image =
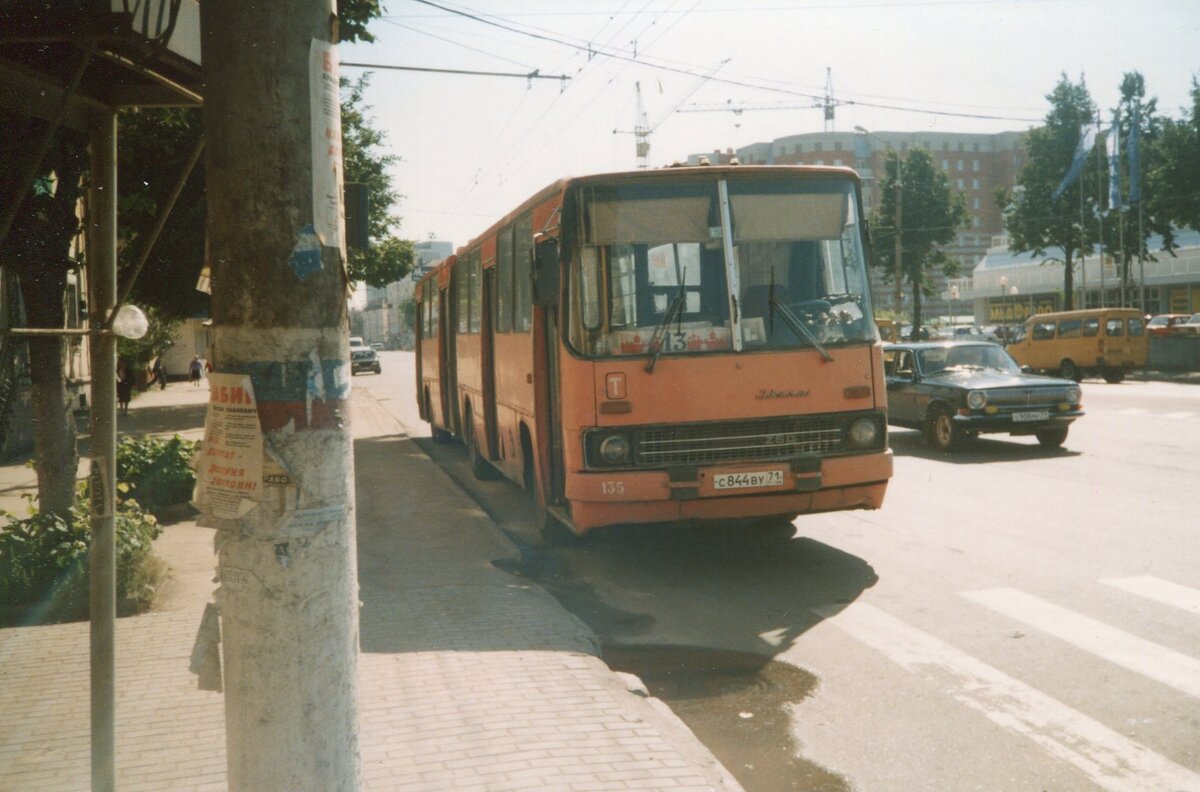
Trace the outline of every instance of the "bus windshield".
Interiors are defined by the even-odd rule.
[[[820,348],[872,342],[876,335],[870,308],[854,184],[848,179],[790,173],[786,177],[770,176],[584,186],[577,193],[576,255],[571,264],[571,341],[577,352],[594,357]]]

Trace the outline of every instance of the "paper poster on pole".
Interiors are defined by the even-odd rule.
[[[263,473],[263,438],[252,383],[248,375],[213,373],[208,374],[210,395],[203,443],[198,456],[197,472],[196,503],[202,512],[217,518],[236,519],[243,517],[256,506],[261,496]]]
[[[347,259],[344,244],[343,166],[338,58],[335,45],[314,38],[310,45],[309,64],[313,194],[313,225],[323,245],[340,249],[343,263]]]

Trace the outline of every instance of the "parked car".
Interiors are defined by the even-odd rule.
[[[350,342],[351,364],[352,375],[364,371],[372,371],[377,374],[381,374],[381,367],[377,352],[365,343],[362,337],[351,337]]]
[[[993,333],[972,325],[952,325],[938,329],[934,338],[942,340],[987,341],[995,343],[999,340]]]
[[[1074,380],[1036,375],[1022,370],[1004,348],[993,343],[945,341],[886,345],[883,351],[887,389],[889,424],[922,430],[928,443],[941,452],[958,449],[965,440],[987,432],[1035,436],[1043,447],[1059,447],[1065,442],[1070,424],[1082,415],[1080,386]]]
[[[1120,383],[1130,370],[1147,366],[1149,345],[1144,316],[1139,310],[1130,308],[1098,308],[1033,315],[1027,319],[1017,337],[1006,348],[1019,364],[1040,372],[1053,373],[1078,381],[1087,376],[1101,376],[1109,383]]]
[[[1147,326],[1147,331],[1150,336],[1163,336],[1171,334],[1175,327],[1189,321],[1190,314],[1161,314],[1155,316],[1148,321]]]
[[[1176,325],[1173,329],[1174,333],[1193,335],[1200,335],[1200,312],[1191,315],[1183,322]]]
[[[369,345],[371,349],[375,350],[377,352],[384,351],[384,344],[376,342]]]

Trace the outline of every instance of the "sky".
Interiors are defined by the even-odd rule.
[[[995,132],[1035,127],[1050,108],[1045,98],[1065,72],[1073,82],[1083,76],[1094,100],[1109,116],[1125,72],[1140,71],[1163,116],[1181,117],[1194,76],[1200,76],[1200,1],[1191,0],[622,0],[384,0],[384,15],[369,26],[376,42],[341,45],[342,75],[352,80],[369,71],[368,115],[386,137],[386,150],[400,158],[391,175],[400,194],[398,236],[418,241],[434,238],[461,246],[534,193],[560,177],[636,168],[637,83],[651,132],[648,165],[657,168],[695,154],[826,129],[820,103],[829,81],[836,106],[833,130]],[[567,80],[365,69],[348,63],[559,76]],[[729,103],[777,107],[745,111],[681,112],[691,106]]]

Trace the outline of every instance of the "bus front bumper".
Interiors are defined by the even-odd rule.
[[[565,494],[571,503],[571,523],[578,533],[602,526],[630,523],[652,523],[791,515],[857,508],[876,509],[881,506],[892,471],[892,451],[887,449],[878,453],[840,457],[705,467],[678,468],[670,470],[582,472],[569,476]]]

